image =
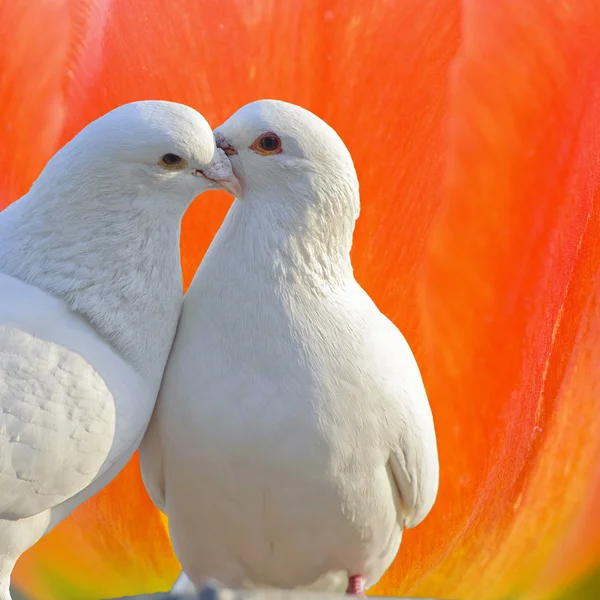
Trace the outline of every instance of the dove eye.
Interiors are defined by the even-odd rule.
[[[162,156],[158,164],[162,167],[166,169],[173,170],[177,170],[185,168],[187,166],[187,162],[181,157],[172,153],[168,153]]]
[[[261,155],[274,155],[282,152],[282,144],[280,138],[275,133],[269,132],[263,134],[256,139],[250,147],[251,150]]]

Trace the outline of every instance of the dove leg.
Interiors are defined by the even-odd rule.
[[[354,575],[350,576],[346,593],[348,595],[365,596],[364,589],[364,581],[362,575]]]
[[[13,568],[19,556],[36,543],[45,533],[49,524],[49,511],[28,518],[16,520],[0,520],[0,600],[11,600],[10,589],[10,580]]]

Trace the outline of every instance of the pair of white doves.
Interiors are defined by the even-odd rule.
[[[123,105],[90,124],[51,159],[28,193],[0,214],[0,600],[10,600],[10,574],[18,557],[67,515],[117,476],[139,446],[144,483],[155,505],[168,515],[171,540],[184,572],[196,587],[210,580],[228,586],[324,587],[361,595],[382,576],[397,554],[404,528],[417,525],[428,515],[438,491],[439,467],[432,415],[419,371],[407,342],[354,279],[350,256],[354,226],[359,213],[358,182],[350,155],[337,133],[311,112],[284,102],[265,100],[244,106],[214,132],[197,111],[176,103],[149,101]],[[179,247],[180,221],[191,200],[207,189],[225,188],[237,197],[198,270],[183,302]]]

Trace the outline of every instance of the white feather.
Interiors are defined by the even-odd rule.
[[[369,587],[377,582],[397,554],[404,526],[416,526],[430,511],[438,489],[438,461],[433,420],[418,366],[402,334],[378,309],[354,278],[350,258],[353,229],[359,211],[358,184],[349,153],[335,132],[309,112],[284,103],[263,100],[243,108],[217,130],[218,137],[238,151],[230,160],[244,187],[244,198],[236,200],[199,269],[186,296],[178,330],[151,425],[141,446],[142,474],[156,504],[167,513],[173,546],[187,576],[198,586],[210,577],[229,587],[254,586],[345,588],[351,575],[362,575]],[[249,150],[255,139],[267,131],[280,135],[283,153],[264,157]]]
[[[115,477],[139,445],[152,411],[181,309],[181,274],[179,262],[179,232],[181,216],[196,195],[216,185],[195,172],[224,159],[205,120],[190,108],[172,103],[141,102],[120,107],[87,127],[50,161],[28,194],[0,214],[0,600],[8,600],[10,572],[18,556],[75,508]],[[159,166],[162,155],[174,152],[186,160],[187,167],[176,172]]]

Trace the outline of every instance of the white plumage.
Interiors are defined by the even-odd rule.
[[[152,411],[181,308],[181,275],[179,261],[179,227],[185,209],[200,192],[220,185],[201,174],[201,169],[227,179],[228,159],[216,149],[212,132],[203,117],[189,107],[167,102],[140,102],[122,106],[89,125],[53,157],[27,194],[0,214],[0,600],[9,600],[9,577],[17,557],[72,510],[109,482],[124,466],[138,446]],[[235,186],[233,177],[226,185]]]
[[[259,101],[242,108],[214,132],[218,144],[229,156],[243,189],[243,197],[236,199],[186,294],[181,319],[153,419],[141,446],[142,474],[152,499],[168,516],[171,539],[184,571],[197,587],[212,578],[227,586],[328,587],[359,593],[378,581],[397,554],[404,527],[415,527],[428,515],[437,494],[439,469],[433,421],[420,373],[408,344],[393,323],[386,318],[354,279],[350,258],[353,230],[359,210],[358,182],[349,152],[333,130],[310,112],[283,102]]]

